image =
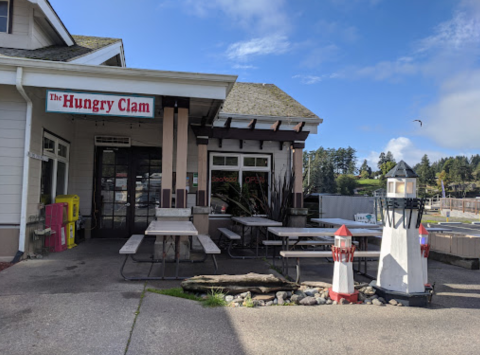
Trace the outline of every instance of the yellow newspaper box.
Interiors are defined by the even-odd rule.
[[[79,196],[75,195],[60,195],[56,197],[56,202],[59,203],[63,202],[64,203],[68,203],[68,221],[70,222],[74,222],[78,220],[79,216],[79,206],[80,202],[79,200]]]
[[[75,243],[75,222],[71,222],[67,224],[66,223],[67,242],[67,248],[70,249],[71,249],[77,246]]]

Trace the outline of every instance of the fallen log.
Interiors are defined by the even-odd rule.
[[[212,290],[232,294],[241,293],[249,291],[253,293],[269,293],[279,291],[291,291],[296,290],[300,287],[298,284],[276,277],[271,274],[262,274],[251,273],[244,275],[202,275],[193,277],[182,281],[181,286],[185,292],[211,292]]]

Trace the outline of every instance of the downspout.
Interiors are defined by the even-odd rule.
[[[20,227],[19,238],[19,249],[12,262],[13,263],[19,262],[25,251],[27,215],[28,195],[29,173],[30,160],[28,154],[30,149],[33,103],[25,91],[22,84],[23,78],[23,67],[17,67],[16,84],[16,88],[25,100],[27,104],[25,129],[24,144],[23,171],[22,184],[21,207]]]

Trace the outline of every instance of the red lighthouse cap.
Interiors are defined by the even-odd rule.
[[[428,232],[423,225],[422,223],[419,228],[419,234],[422,235],[426,235],[430,234]]]
[[[333,234],[336,236],[352,236],[352,234],[349,230],[345,225],[343,225]]]

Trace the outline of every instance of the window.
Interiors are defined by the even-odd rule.
[[[43,143],[43,155],[49,158],[49,162],[42,162],[41,191],[41,202],[45,204],[49,204],[54,202],[57,195],[63,195],[67,193],[68,185],[69,157],[69,151],[70,145],[61,139],[46,132],[44,132]]]
[[[271,175],[271,156],[248,154],[231,154],[211,153],[210,158],[210,205],[213,214],[233,214],[242,213],[242,206],[246,206],[246,201],[241,199],[240,196],[249,196],[250,205],[254,206],[254,212],[259,215],[264,213],[260,205],[265,198],[270,199],[269,183]]]
[[[0,1],[0,33],[3,33],[8,31],[9,7],[9,1]]]

